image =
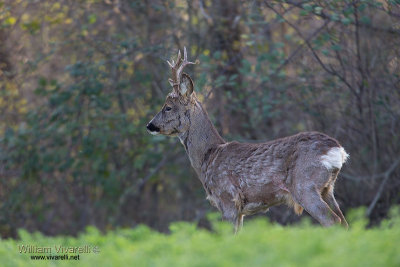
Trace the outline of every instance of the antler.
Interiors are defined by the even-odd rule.
[[[167,62],[171,68],[172,74],[172,79],[170,79],[170,82],[173,84],[174,88],[174,89],[178,89],[179,83],[180,85],[180,80],[182,73],[183,70],[186,65],[192,64],[196,64],[198,62],[191,62],[187,60],[187,54],[186,47],[184,47],[184,56],[182,61],[180,49],[178,53],[178,55],[177,62],[175,63],[173,59],[171,62],[167,61]]]

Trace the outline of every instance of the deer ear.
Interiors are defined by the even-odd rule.
[[[181,79],[179,87],[179,91],[182,96],[190,96],[193,92],[194,85],[192,80],[189,75],[188,75],[185,73],[183,73]]]

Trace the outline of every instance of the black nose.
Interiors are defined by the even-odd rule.
[[[150,132],[159,132],[160,130],[161,129],[157,127],[152,123],[150,123],[146,126],[147,128]]]

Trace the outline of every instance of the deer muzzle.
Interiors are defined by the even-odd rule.
[[[151,122],[149,122],[146,127],[149,133],[155,135],[159,134],[160,130],[160,128],[156,126]]]

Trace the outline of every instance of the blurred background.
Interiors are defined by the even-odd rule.
[[[200,64],[187,68],[195,83],[195,89],[219,132],[227,141],[260,142],[310,130],[321,131],[339,140],[351,156],[341,173],[336,185],[336,197],[345,214],[350,208],[364,206],[372,224],[376,224],[387,215],[389,208],[400,201],[400,4],[398,0],[293,1],[181,0],[58,0],[2,0],[0,6],[0,231],[1,237],[15,237],[19,227],[52,235],[62,234],[75,235],[91,224],[102,230],[146,224],[160,231],[168,231],[169,222],[180,220],[191,221],[208,228],[207,213],[215,210],[210,205],[182,146],[177,139],[149,135],[144,126],[160,108],[170,87],[167,81],[171,72],[165,60],[175,59],[178,50],[187,47],[190,61],[200,60]],[[287,207],[274,207],[264,216],[283,224],[294,223],[300,219]]]

